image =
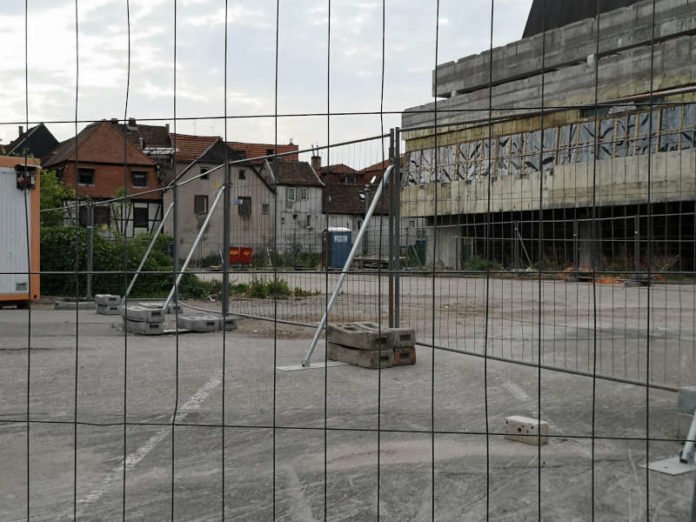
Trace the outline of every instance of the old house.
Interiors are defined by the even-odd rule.
[[[23,126],[19,126],[18,131],[18,137],[10,143],[4,146],[4,154],[11,156],[27,156],[39,159],[45,159],[48,155],[59,143],[58,141],[46,126],[42,122],[38,125],[30,128],[25,131]]]
[[[87,126],[75,137],[60,143],[44,160],[44,170],[54,170],[65,185],[74,188],[79,199],[94,202],[93,211],[94,224],[106,234],[121,234],[131,237],[139,233],[152,231],[160,221],[162,213],[162,203],[157,164],[142,152],[140,148],[116,122],[103,120]],[[66,207],[66,217],[69,222],[87,225],[89,221],[89,205],[80,206],[79,214],[75,216],[75,206],[68,203]],[[101,205],[97,203],[126,195],[131,197],[127,200]]]

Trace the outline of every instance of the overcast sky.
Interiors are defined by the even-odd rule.
[[[223,136],[225,48],[224,0],[177,0],[177,116],[197,119],[177,122],[178,132]],[[96,120],[125,116],[128,42],[126,0],[79,0],[79,120]],[[382,25],[382,0],[333,0],[331,13],[330,106],[332,112],[372,112],[380,109]],[[75,0],[28,0],[29,121],[74,120],[75,114],[76,57],[75,48]],[[278,110],[280,114],[326,113],[327,105],[328,0],[280,0],[279,35]],[[227,114],[236,117],[274,114],[276,0],[229,0]],[[174,116],[174,0],[130,0],[131,40],[131,76],[127,115],[138,119],[155,118],[164,124]],[[397,111],[431,101],[431,81],[435,58],[436,0],[386,0],[386,50],[384,111]],[[17,123],[25,120],[24,0],[2,0],[0,10],[3,85],[0,100],[0,140],[5,144],[17,136]],[[490,42],[490,3],[485,0],[440,0],[439,64],[488,49]],[[495,0],[494,46],[520,39],[532,0]],[[283,117],[278,124],[278,143],[293,141],[302,148],[327,142],[326,117]],[[380,134],[379,116],[333,116],[330,137],[332,143]],[[228,119],[229,140],[274,142],[273,117]],[[61,141],[74,133],[74,124],[48,124]],[[385,128],[400,125],[400,116],[386,116]],[[370,163],[373,158],[353,158],[354,163]],[[332,164],[345,158],[332,158]]]

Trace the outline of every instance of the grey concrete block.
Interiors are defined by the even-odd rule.
[[[163,309],[165,302],[163,301],[146,301],[142,302],[138,302],[137,305],[150,309],[161,310]],[[166,307],[165,314],[181,313],[182,309],[181,305],[172,302]]]
[[[126,332],[142,335],[162,335],[164,331],[162,322],[133,321],[126,319],[124,320]]]
[[[686,440],[693,418],[693,414],[689,414],[680,412],[677,412],[676,417],[676,431],[675,436],[682,440]]]
[[[396,347],[393,349],[394,355],[394,366],[410,366],[416,364],[416,350],[414,346],[409,347]]]
[[[352,365],[370,369],[388,368],[393,366],[394,358],[394,353],[392,349],[384,350],[366,350],[347,347],[328,342],[328,359],[330,360],[343,362]]]
[[[510,416],[505,419],[505,424],[504,435],[505,439],[517,442],[533,445],[541,444],[542,445],[548,444],[549,440],[549,427],[548,422],[522,416]]]
[[[686,414],[693,415],[696,410],[696,386],[688,386],[684,387],[681,387],[678,394],[678,411]]]
[[[95,297],[95,303],[98,305],[113,305],[117,306],[121,304],[121,296],[108,294],[97,294]]]
[[[177,318],[177,324],[179,328],[188,330],[199,333],[214,332],[219,331],[221,327],[221,319],[219,316],[211,315],[182,315]]]
[[[364,350],[378,350],[391,349],[393,346],[393,341],[392,334],[385,328],[380,329],[376,323],[345,323],[347,324],[329,325],[327,329],[327,339],[329,343]]]
[[[54,305],[54,310],[73,310],[77,309],[82,310],[95,310],[96,306],[95,302],[91,301],[56,301]]]
[[[238,322],[239,318],[236,316],[229,316],[224,318],[220,318],[220,329],[227,331],[235,331],[238,327]]]
[[[415,331],[416,330],[408,328],[386,328],[382,326],[381,331],[391,333],[391,346],[395,348],[398,347],[414,347],[416,342]],[[367,322],[363,322],[359,323],[353,323],[360,328],[370,329],[376,332],[380,332],[380,327],[377,323]]]
[[[96,310],[97,314],[102,315],[120,315],[120,306],[116,304],[101,304],[97,303]]]
[[[165,315],[163,311],[158,309],[152,309],[136,305],[128,305],[127,307],[121,304],[120,309],[121,316],[125,319],[132,321],[149,322],[149,323],[162,322],[164,321]]]

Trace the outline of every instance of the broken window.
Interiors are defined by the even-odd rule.
[[[510,141],[510,170],[509,168],[510,175],[520,175],[522,172],[522,165],[523,159],[522,157],[524,149],[524,135],[520,134],[511,136]]]
[[[683,150],[694,148],[694,140],[695,142],[694,130],[696,126],[696,105],[692,104],[688,104],[683,107],[683,121],[682,125],[681,148]]]
[[[598,153],[598,160],[607,160],[613,158],[613,151],[616,134],[616,128],[614,118],[609,118],[601,121],[600,124],[600,131]]]
[[[508,174],[508,167],[510,155],[510,148],[511,136],[505,136],[498,138],[498,152],[496,166],[496,171],[498,176],[504,176]]]
[[[679,150],[680,127],[682,122],[682,111],[680,106],[663,108],[661,116],[660,127],[659,152],[675,151]]]
[[[546,128],[543,133],[542,167],[544,171],[554,171],[557,155],[557,140],[558,128]]]
[[[659,110],[654,110],[649,112],[645,112],[638,115],[638,137],[636,141],[635,155],[651,154],[655,152],[656,148],[656,142],[655,131],[658,127],[659,117]]]
[[[525,138],[526,144],[524,160],[524,174],[528,174],[535,173],[540,171],[541,134],[541,130],[527,133]]]
[[[590,162],[594,160],[595,137],[595,121],[590,122],[585,122],[580,125],[577,149],[576,147],[577,153],[575,158],[576,162]]]

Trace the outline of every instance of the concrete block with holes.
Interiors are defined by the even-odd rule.
[[[520,416],[510,416],[505,419],[504,437],[508,440],[533,445],[541,444],[542,445],[548,444],[549,440],[549,426],[548,422],[528,417]]]
[[[94,300],[97,305],[115,306],[118,307],[121,303],[121,296],[108,294],[96,294]]]
[[[163,322],[135,321],[127,319],[124,322],[126,331],[132,333],[143,335],[161,335],[164,333]]]
[[[221,317],[214,315],[180,315],[177,319],[177,324],[179,328],[199,333],[216,332],[220,330],[221,326]]]
[[[330,324],[327,328],[327,339],[329,343],[361,350],[384,350],[393,348],[393,337],[391,332],[386,328],[380,328],[374,323],[347,323],[345,324]]]
[[[397,347],[393,348],[394,356],[394,366],[410,366],[416,364],[416,351],[414,345],[409,347]]]
[[[377,333],[384,332],[390,335],[390,340],[392,348],[403,347],[414,347],[416,341],[414,329],[406,328],[389,328],[373,322],[357,322],[359,323],[351,323],[361,329]]]
[[[137,305],[150,309],[154,309],[161,310],[164,308],[164,301],[146,301],[137,303]],[[172,302],[167,307],[165,311],[164,309],[165,314],[181,313],[182,309],[181,305],[176,304]]]
[[[160,309],[152,309],[136,305],[121,305],[120,310],[121,316],[126,320],[130,321],[156,323],[157,322],[163,322],[165,318],[164,312]]]
[[[106,304],[96,303],[96,310],[97,314],[102,315],[120,315],[120,306],[117,304]]]
[[[393,349],[377,350],[366,350],[348,347],[329,342],[328,345],[328,359],[330,360],[343,362],[352,365],[370,369],[388,368],[393,366],[394,360],[394,353]]]

